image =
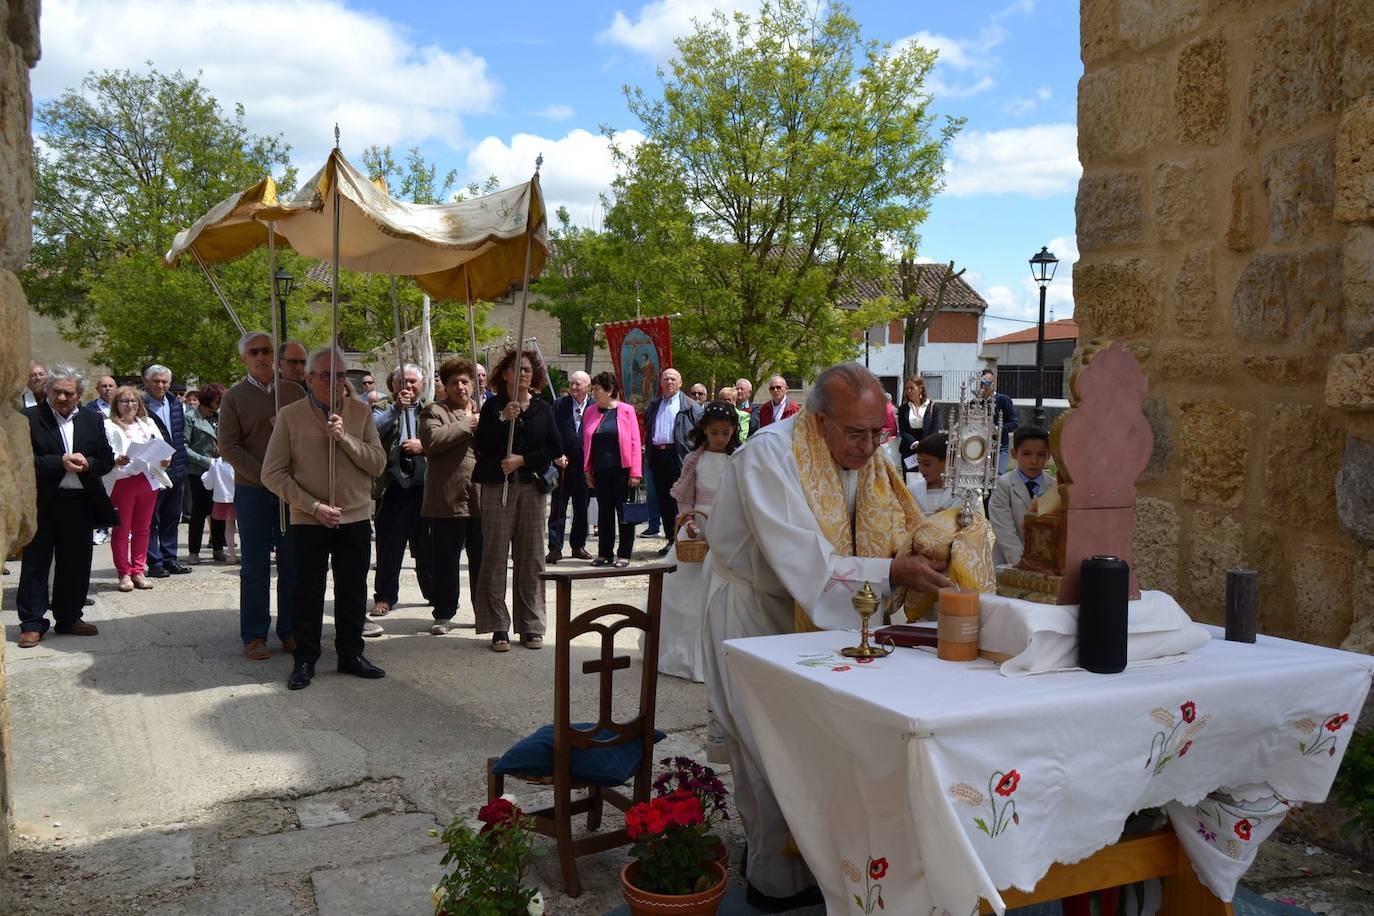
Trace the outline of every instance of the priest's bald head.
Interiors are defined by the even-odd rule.
[[[843,363],[824,370],[817,378],[807,400],[807,410],[817,416],[832,458],[842,469],[855,470],[867,464],[885,437],[887,395],[877,378],[865,368],[855,363]]]

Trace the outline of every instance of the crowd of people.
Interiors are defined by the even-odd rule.
[[[658,555],[675,562],[681,543],[709,538],[711,562],[679,562],[662,589],[659,670],[708,684],[708,756],[729,760],[748,793],[740,804],[750,842],[750,900],[785,900],[808,880],[803,863],[779,860],[754,840],[784,827],[748,742],[733,719],[719,646],[728,638],[850,623],[847,583],[869,579],[884,592],[900,586],[930,591],[948,584],[942,563],[890,548],[912,520],[956,505],[944,482],[948,419],[917,376],[907,380],[897,407],[868,371],[849,363],[821,372],[803,406],[792,399],[783,376],[768,379],[768,397],[756,405],[746,378],[716,393],[666,367],[642,417],[625,401],[615,372],[573,372],[557,398],[538,350],[507,350],[491,370],[458,356],[439,365],[434,399],[425,403],[423,370],[407,363],[388,373],[383,394],[369,373],[353,389],[341,353],[249,332],[238,343],[243,379],[186,391],[166,365],[148,365],[135,387],[101,375],[84,405],[85,378],[71,366],[33,364],[23,398],[30,427],[37,487],[38,530],[25,549],[17,596],[21,647],[35,646],[49,630],[90,637],[99,631],[84,619],[94,546],[109,542],[120,591],[152,590],[155,579],[188,574],[200,561],[208,521],[211,560],[238,564],[240,637],[247,659],[272,658],[271,635],[292,659],[288,688],[309,687],[321,656],[325,594],[332,574],[337,669],[365,679],[385,676],[363,649],[400,600],[400,569],[409,550],[437,637],[450,633],[461,602],[460,574],[465,556],[472,616],[494,652],[542,648],[547,625],[540,572],[569,558],[611,568],[630,564],[638,524],[665,538]],[[1021,518],[1054,484],[1047,431],[1021,425],[990,370],[979,381],[976,395],[1001,422],[1000,476],[986,506],[1000,564],[1019,560]],[[179,524],[189,521],[184,558],[179,552]]]

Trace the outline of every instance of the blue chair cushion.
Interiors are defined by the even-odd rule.
[[[571,773],[573,782],[602,787],[622,786],[633,777],[641,763],[642,747],[638,741],[603,748],[573,748],[571,756]],[[494,765],[493,772],[513,776],[552,777],[554,758],[554,725],[544,725],[511,747]],[[574,723],[573,728],[588,732],[594,723]],[[598,740],[610,739],[616,735],[607,729],[596,736]],[[655,728],[654,743],[663,740],[667,734]]]

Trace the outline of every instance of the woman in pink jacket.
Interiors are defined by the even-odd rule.
[[[591,378],[590,388],[595,404],[587,408],[581,422],[587,483],[595,492],[598,508],[599,550],[592,566],[628,567],[633,547],[633,525],[624,523],[623,510],[631,489],[639,485],[641,478],[641,439],[638,419],[632,406],[618,402],[621,387],[614,373],[606,370]],[[617,525],[619,529],[619,551],[615,550]]]

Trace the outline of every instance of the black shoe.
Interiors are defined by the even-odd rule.
[[[186,565],[181,564],[175,561],[170,561],[164,564],[167,572],[174,575],[189,574],[192,572],[192,568]]]
[[[666,557],[673,547],[673,542],[669,542],[665,547],[656,552],[656,556],[660,557]]]
[[[746,883],[746,901],[749,905],[767,912],[784,912],[809,906],[823,905],[824,899],[818,887],[811,887],[788,897],[771,897],[759,892],[752,884]]]
[[[385,677],[385,671],[368,661],[364,656],[360,655],[349,659],[340,659],[337,670],[341,673],[352,674],[362,678],[373,679]]]
[[[149,578],[167,578],[170,574],[164,566],[157,565],[147,567],[145,576]]]
[[[562,554],[560,550],[550,549],[546,556],[545,560],[547,565],[557,564],[562,558]]]
[[[287,687],[291,690],[298,690],[309,686],[315,674],[315,668],[313,663],[305,662],[297,662],[287,680]]]

